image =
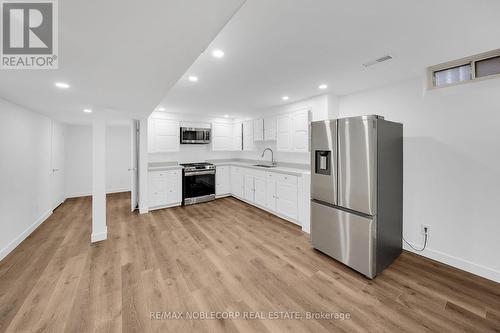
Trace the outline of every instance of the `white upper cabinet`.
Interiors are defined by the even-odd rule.
[[[232,150],[235,151],[241,151],[242,149],[242,124],[243,123],[239,122],[233,124],[233,129],[232,127],[233,132],[232,145]]]
[[[254,141],[263,141],[264,139],[264,120],[262,119],[255,119],[257,120],[253,120],[253,135]]]
[[[255,148],[253,136],[254,135],[253,130],[253,120],[251,120],[243,122],[243,150],[246,151],[251,151],[255,150]]]
[[[233,150],[233,124],[216,123],[212,123],[212,149],[215,151],[229,151]]]
[[[292,131],[292,150],[298,152],[309,152],[309,111],[305,110],[294,113],[291,117]]]
[[[309,152],[309,127],[310,113],[307,109],[289,114],[279,115],[277,118],[277,151],[302,152]]]
[[[267,117],[269,118],[264,118],[264,140],[267,141],[276,141],[277,131],[277,118],[275,117]]]
[[[165,119],[161,118],[151,117],[148,122],[148,149],[150,153],[165,152],[172,152],[179,151],[180,143],[180,125],[178,121]]]
[[[289,114],[277,116],[277,151],[291,151],[291,135],[290,131],[291,127],[291,117]]]

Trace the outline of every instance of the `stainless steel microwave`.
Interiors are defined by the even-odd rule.
[[[199,128],[181,127],[180,132],[180,144],[206,144],[210,143],[211,130],[208,128]]]

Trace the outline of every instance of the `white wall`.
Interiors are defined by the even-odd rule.
[[[393,121],[402,122],[404,127],[404,237],[414,244],[422,244],[421,224],[428,224],[431,228],[431,235],[424,255],[474,273],[500,282],[500,244],[499,240],[500,230],[498,207],[500,200],[500,80],[492,80],[425,92],[423,88],[423,79],[419,78],[383,88],[345,96],[340,99],[339,112],[341,117],[369,114],[380,114]]]
[[[312,117],[312,121],[325,120],[323,119],[337,118],[338,114],[338,100],[337,96],[325,94],[325,95],[316,96],[308,99],[275,107],[266,110],[251,118],[256,118],[282,114],[307,109],[311,110]],[[267,147],[271,148],[274,152],[275,161],[281,162],[307,164],[310,164],[310,153],[293,153],[277,151],[276,145],[276,141],[269,141],[267,142],[255,142],[255,151],[234,152],[233,157],[244,158],[249,159],[270,161],[270,153],[267,152],[263,159],[261,156],[263,150]]]
[[[66,137],[66,157],[65,162],[66,168],[65,179],[66,197],[73,197],[91,195],[92,191],[92,126],[80,125],[68,125]],[[129,171],[131,160],[130,156],[131,152],[131,135],[129,126],[108,126],[106,134],[106,190],[108,193],[126,191],[130,191],[130,175]]]
[[[0,251],[0,259],[4,258],[12,250],[40,224],[51,214],[51,131],[52,121],[48,118],[0,99]]]

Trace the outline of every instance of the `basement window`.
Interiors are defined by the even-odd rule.
[[[480,54],[466,58],[457,60],[434,66],[428,68],[428,88],[431,89],[445,87],[464,83],[477,81],[487,79],[500,78],[500,49]]]

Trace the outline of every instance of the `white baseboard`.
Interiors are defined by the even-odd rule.
[[[44,214],[38,219],[30,226],[17,237],[7,245],[7,246],[0,250],[0,260],[2,260],[11,252],[24,240],[40,225],[49,217],[52,215],[53,211],[51,210]]]
[[[410,248],[407,244],[403,244],[404,249],[411,252],[446,264],[454,267],[471,273],[485,278],[500,283],[500,271],[487,267],[453,256],[447,254],[439,251],[428,248],[421,252],[418,252]],[[418,248],[418,245],[413,244],[411,245]]]
[[[107,239],[107,226],[105,230],[105,231],[98,233],[92,233],[91,236],[91,243],[93,243],[105,240]]]
[[[92,193],[90,192],[77,192],[75,193],[68,194],[67,193],[66,198],[76,198],[81,197],[92,196]],[[106,194],[120,193],[123,192],[129,192],[132,190],[129,188],[118,188],[120,189],[116,189],[106,190]]]

